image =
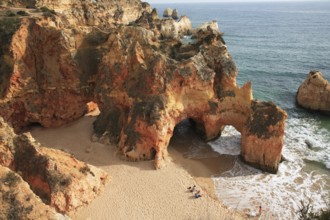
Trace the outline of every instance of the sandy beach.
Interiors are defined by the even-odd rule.
[[[113,145],[107,145],[95,142],[91,142],[92,130],[92,124],[96,117],[86,116],[75,122],[60,128],[50,129],[46,129],[38,127],[32,128],[31,132],[35,139],[47,146],[71,152],[79,159],[93,165],[103,169],[107,172],[111,178],[110,182],[106,186],[104,193],[87,206],[79,210],[73,218],[81,220],[88,219],[92,220],[111,219],[215,219],[219,220],[224,219],[245,219],[241,214],[226,208],[221,203],[216,197],[214,190],[213,182],[210,176],[214,171],[200,162],[184,158],[178,149],[169,148],[169,156],[166,166],[159,170],[154,170],[153,161],[129,162],[122,160],[116,152],[116,147]],[[197,190],[201,190],[202,197],[198,199],[194,198],[192,193],[187,190],[187,186],[197,185]],[[209,164],[219,165],[215,160],[211,160]]]

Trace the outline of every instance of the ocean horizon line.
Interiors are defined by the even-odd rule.
[[[173,4],[177,5],[182,4],[207,4],[211,3],[213,4],[232,3],[234,4],[239,3],[248,3],[246,4],[253,3],[260,3],[264,4],[273,3],[322,3],[329,2],[326,0],[319,0],[315,1],[311,0],[288,0],[290,1],[282,0],[277,0],[267,1],[257,0],[245,1],[239,0],[237,1],[202,1],[184,2],[170,2],[172,1],[164,2],[156,2],[148,1],[149,4],[164,5],[169,4]]]

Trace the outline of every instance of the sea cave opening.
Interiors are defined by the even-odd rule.
[[[44,127],[38,122],[31,122],[31,124],[30,122],[24,130],[23,128],[23,132],[28,131],[30,131],[40,129]]]
[[[219,145],[221,149],[221,143],[225,141],[225,145],[233,143],[240,146],[240,134],[235,130],[238,133],[233,136],[221,137],[215,141],[207,142],[205,141],[202,134],[197,130],[196,122],[192,119],[185,119],[176,125],[174,129],[173,134],[168,147],[169,154],[174,160],[174,161],[182,166],[194,176],[201,177],[210,177],[214,175],[218,175],[232,168],[238,158],[237,152],[230,154],[222,154],[216,151],[214,145]],[[235,128],[230,126],[231,130]],[[233,148],[237,148],[237,146],[233,146]]]
[[[84,108],[84,115],[81,117],[86,116],[97,117],[100,113],[100,111],[97,103],[93,101],[91,101],[85,104],[87,105]],[[26,125],[24,127],[20,128],[19,133],[30,131],[37,130],[45,128],[41,122],[35,121],[31,121],[33,122],[30,122]],[[80,118],[76,118],[76,119],[72,121],[72,123],[78,120]]]

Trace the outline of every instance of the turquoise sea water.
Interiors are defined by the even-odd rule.
[[[194,27],[211,20],[217,20],[221,32],[224,32],[224,38],[231,53],[239,69],[237,80],[240,86],[251,79],[252,83],[254,98],[261,100],[273,101],[287,111],[289,116],[285,136],[283,155],[287,160],[281,164],[279,171],[277,175],[264,174],[243,164],[238,161],[231,170],[213,177],[219,196],[227,206],[254,214],[259,204],[263,204],[265,212],[264,219],[296,219],[300,201],[310,199],[316,210],[325,206],[324,199],[329,199],[330,183],[330,117],[307,112],[295,106],[295,96],[298,88],[312,69],[320,70],[326,78],[330,81],[330,2],[301,2],[261,3],[220,3],[151,5],[157,8],[160,16],[166,7],[177,8],[180,14],[185,14],[190,18]],[[234,129],[229,127],[225,131],[223,136],[232,136],[237,138],[230,138],[231,142],[225,142],[223,137],[209,144],[221,154],[239,155],[240,136]],[[315,146],[311,150],[306,146],[306,141],[310,142]]]

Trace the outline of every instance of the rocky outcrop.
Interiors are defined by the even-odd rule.
[[[298,105],[304,108],[311,110],[315,110],[323,112],[327,114],[330,114],[330,85],[328,81],[324,78],[321,72],[317,71],[310,71],[306,79],[299,88],[297,94],[296,98]]]
[[[246,122],[242,130],[242,142],[241,155],[244,161],[254,166],[267,171],[272,172],[276,172],[279,164],[281,160],[281,153],[284,142],[283,138],[284,134],[285,124],[284,122],[287,116],[283,110],[282,110],[273,103],[269,103],[253,101],[251,106],[252,112],[250,116]]]
[[[107,175],[104,171],[77,160],[74,156],[62,151],[47,148],[42,146],[34,140],[29,133],[19,135],[15,135],[10,127],[0,117],[0,132],[1,136],[0,143],[0,176],[10,176],[10,179],[3,177],[4,185],[0,184],[0,194],[15,198],[15,204],[11,206],[12,211],[2,212],[6,215],[10,215],[16,209],[18,216],[26,216],[17,219],[30,219],[29,215],[39,217],[34,219],[40,219],[41,217],[47,219],[55,219],[55,211],[49,207],[53,207],[57,212],[71,215],[78,209],[91,202],[102,191],[107,180]],[[23,198],[31,198],[31,206],[27,206]],[[10,201],[6,200],[0,208],[10,206]],[[10,168],[13,172],[7,171],[4,167]],[[15,184],[9,185],[11,180]],[[7,185],[5,181],[10,181]],[[30,187],[34,193],[30,192]],[[43,209],[45,213],[39,211]]]
[[[79,26],[86,25],[98,26],[104,28],[114,23],[119,24],[126,24],[139,18],[144,11],[151,11],[150,5],[148,3],[142,2],[138,0],[128,0],[124,1],[120,0],[114,0],[110,1],[106,0],[90,0],[86,1],[74,0],[9,0],[8,5],[19,7],[45,8],[56,11],[54,13],[60,13],[71,25],[75,25]]]
[[[168,18],[172,18],[176,20],[179,18],[179,14],[177,9],[174,9],[174,10],[170,8],[166,8],[163,13],[163,17]]]
[[[13,168],[13,164],[14,158],[15,147],[13,143],[13,140],[15,136],[15,134],[12,128],[6,123],[4,121],[2,117],[0,117],[0,166],[8,167]]]
[[[59,126],[82,116],[86,111],[86,103],[93,101],[97,104],[101,112],[94,125],[95,134],[99,138],[106,139],[117,144],[122,155],[129,160],[144,160],[155,159],[155,166],[160,167],[167,154],[167,148],[175,126],[183,120],[190,119],[195,122],[197,128],[207,141],[219,137],[224,126],[232,125],[242,133],[242,157],[248,162],[269,171],[276,172],[278,165],[282,146],[286,113],[273,104],[253,101],[251,82],[241,87],[236,85],[237,68],[229,53],[215,22],[195,31],[193,36],[194,40],[191,44],[182,44],[180,37],[191,31],[191,23],[187,17],[182,17],[178,23],[172,19],[159,19],[156,10],[149,12],[145,9],[137,20],[127,25],[120,25],[116,23],[95,27],[85,22],[83,26],[72,27],[75,22],[65,17],[65,12],[49,17],[28,17],[19,21],[10,35],[5,35],[10,39],[7,46],[2,46],[2,50],[5,55],[1,62],[6,66],[1,83],[2,94],[0,115],[13,124],[14,128],[18,131],[32,123],[38,123],[46,127]]]
[[[15,170],[20,173],[24,180],[28,182],[32,190],[42,199],[44,203],[53,207],[60,213],[71,213],[92,201],[102,191],[107,179],[107,174],[103,171],[95,167],[79,161],[72,155],[62,151],[50,149],[43,147],[34,140],[31,135],[27,134],[18,135],[14,140],[15,147],[14,166]]]
[[[178,36],[182,38],[185,35],[191,35],[192,31],[192,25],[190,19],[186,16],[181,16],[181,18],[177,21],[178,29],[179,29]]]
[[[87,53],[94,55],[93,59],[96,60],[99,52],[97,49],[91,51],[82,47],[80,52],[73,54],[71,52],[76,46],[75,37],[80,38],[80,33],[73,34],[73,30],[61,30],[56,27],[56,22],[60,22],[59,18],[55,19],[47,18],[25,18],[14,22],[18,22],[16,29],[11,32],[11,43],[7,47],[4,43],[2,47],[2,53],[6,54],[0,58],[2,74],[0,104],[2,109],[1,114],[6,121],[10,121],[17,132],[31,123],[39,123],[45,127],[58,126],[78,118],[85,114],[88,92],[85,88],[88,82],[84,80],[84,74],[89,74],[96,68],[92,66],[77,67],[77,62],[86,63]],[[6,20],[9,24],[15,20]]]
[[[253,104],[251,84],[247,84],[241,88],[236,85],[237,69],[222,40],[221,34],[210,29],[202,30],[195,35],[196,44],[184,45],[177,41],[166,42],[169,46],[155,44],[150,46],[145,42],[150,42],[149,35],[143,30],[122,28],[117,30],[121,39],[126,39],[125,34],[129,33],[130,36],[144,36],[133,42],[125,41],[121,44],[113,42],[112,51],[105,55],[100,67],[101,71],[107,71],[111,74],[101,74],[96,88],[106,88],[100,91],[100,107],[101,113],[94,125],[96,134],[100,137],[106,135],[113,142],[117,143],[122,154],[131,160],[142,160],[155,158],[155,166],[160,167],[167,154],[167,147],[176,125],[187,118],[191,119],[196,123],[196,127],[207,141],[219,137],[224,125],[233,125],[246,138],[245,145],[247,150],[242,152],[243,159],[253,164],[257,164],[265,170],[275,172],[280,161],[286,115],[284,111],[274,105],[265,103]],[[127,50],[131,51],[129,57],[124,55]],[[263,135],[259,134],[260,130],[252,129],[257,127],[263,131]],[[273,114],[268,117],[268,110]],[[255,161],[260,156],[264,159]],[[268,149],[276,146],[276,150]],[[251,130],[245,127],[251,125]],[[260,148],[265,150],[260,154]],[[267,145],[273,141],[274,145]],[[113,52],[117,57],[111,56]],[[264,111],[265,117],[261,116]]]
[[[179,13],[177,9],[174,9],[172,13],[171,17],[176,20],[177,19],[179,18]]]
[[[163,17],[172,17],[173,9],[169,8],[166,8],[163,13]]]
[[[71,218],[58,213],[53,209],[42,202],[39,197],[34,194],[31,190],[28,184],[16,173],[5,167],[0,166],[0,219],[38,219],[61,220],[68,220]]]
[[[209,30],[211,30],[215,32],[219,31],[219,27],[217,21],[213,20],[214,21],[207,22],[197,27],[194,31],[195,32],[204,31],[208,29]]]
[[[187,16],[183,16],[177,21],[174,20],[170,18],[166,19],[159,19],[158,17],[157,10],[153,9],[152,13],[144,12],[143,14],[139,19],[134,22],[131,23],[131,25],[136,26],[140,26],[145,28],[154,32],[155,38],[162,39],[176,39],[181,38],[185,35],[190,35],[192,31],[192,25],[190,20]]]

